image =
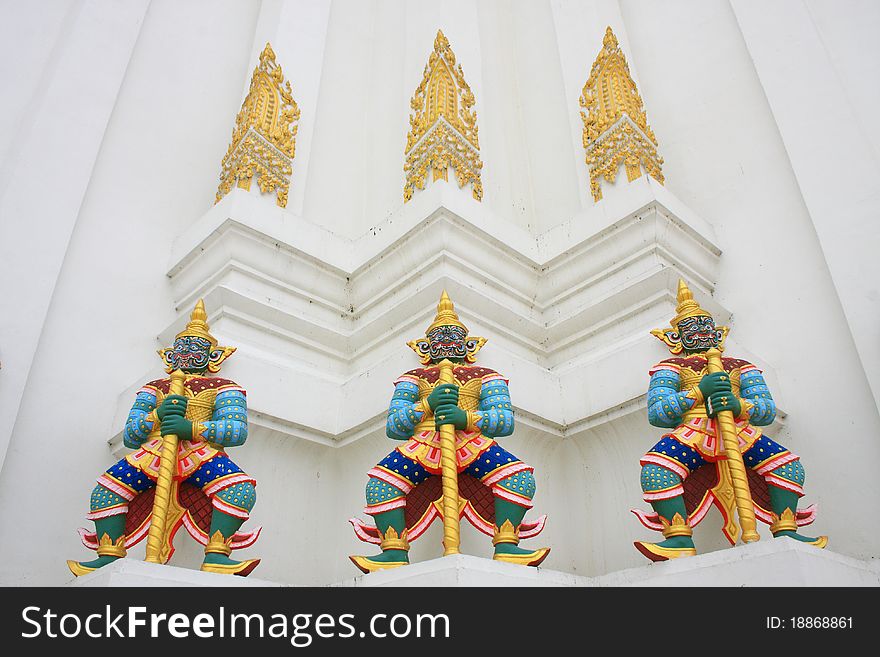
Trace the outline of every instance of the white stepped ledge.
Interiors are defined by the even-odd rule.
[[[115,561],[95,571],[71,580],[67,586],[76,587],[278,587],[282,584],[256,578],[203,572],[169,565],[155,564],[132,558],[123,558]]]
[[[880,569],[871,563],[816,548],[788,538],[761,541],[692,557],[652,564],[595,577],[585,577],[540,567],[534,568],[503,563],[466,555],[449,556],[345,580],[337,586],[383,587],[403,586],[535,586],[634,587],[638,586],[691,587],[818,587],[826,586],[867,587],[880,585]]]
[[[880,568],[878,564],[849,557],[784,538],[767,540],[677,560],[651,564],[595,577],[587,577],[541,567],[535,568],[510,564],[462,554],[413,563],[405,567],[358,576],[327,585],[335,587],[635,587],[643,586],[662,587],[875,587],[880,585]],[[197,570],[149,563],[127,557],[67,583],[73,587],[279,587],[293,584],[202,572]]]
[[[711,292],[720,253],[708,225],[685,210],[662,187],[647,181],[629,186],[616,216],[602,214],[577,217],[537,237],[498,219],[479,204],[462,205],[461,199],[440,185],[424,196],[421,208],[405,207],[373,232],[354,240],[343,238],[243,192],[228,196],[179,239],[168,271],[181,314],[180,321],[165,331],[172,336],[198,298],[205,297],[213,320],[229,325],[231,334],[264,334],[263,347],[294,356],[316,349],[343,366],[364,357],[391,337],[408,335],[433,316],[437,286],[449,285],[462,316],[511,350],[534,355],[551,367],[570,358],[569,346],[587,352],[599,343],[615,339],[617,326],[665,301],[669,268],[688,278],[696,290]]]
[[[157,346],[168,345],[184,325],[197,298],[205,298],[213,335],[239,349],[221,373],[247,388],[253,425],[326,445],[341,446],[382,431],[393,379],[419,364],[404,342],[420,335],[433,318],[440,289],[449,288],[459,314],[474,334],[490,338],[478,362],[509,376],[519,427],[567,438],[643,409],[647,378],[620,373],[644,372],[665,355],[665,348],[649,334],[650,329],[665,326],[675,311],[678,277],[687,277],[699,301],[723,324],[731,315],[710,297],[720,252],[710,226],[683,206],[664,188],[645,176],[583,214],[534,237],[443,185],[434,185],[367,234],[351,241],[248,193],[231,192],[177,240],[168,273],[179,304],[180,318],[160,333]],[[146,381],[164,375],[158,366],[119,395],[113,429],[121,431],[136,390]],[[732,340],[730,353],[751,357]],[[118,434],[110,443],[121,448]]]

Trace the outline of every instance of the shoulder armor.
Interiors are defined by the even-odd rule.
[[[498,373],[491,369],[483,367],[462,365],[454,368],[454,376],[462,383],[475,379],[482,379],[491,375],[498,375]]]
[[[169,392],[170,386],[170,379],[167,378],[163,379],[159,379],[151,381],[142,387],[150,387],[156,389],[156,390],[166,394]]]
[[[395,385],[402,380],[406,378],[413,378],[422,381],[426,381],[433,384],[439,379],[439,368],[435,367],[431,368],[416,368],[405,373],[398,378],[394,383]]]
[[[748,361],[740,359],[730,358],[723,358],[722,361],[725,370],[730,371],[743,368],[743,367],[751,365]]]
[[[222,388],[227,388],[232,387],[244,391],[233,381],[228,379],[216,377],[202,377],[191,379],[186,386],[194,393],[198,393],[207,390],[218,390]]]

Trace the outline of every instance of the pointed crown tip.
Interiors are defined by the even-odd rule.
[[[215,347],[218,343],[215,337],[210,333],[205,306],[203,299],[199,299],[190,315],[190,319],[183,331],[176,335],[175,339],[182,337],[200,337],[208,340]]]
[[[702,308],[697,301],[695,301],[692,293],[684,279],[680,278],[678,283],[676,315],[671,322],[672,326],[677,328],[679,322],[684,319],[690,317],[707,316],[711,317],[711,313]]]
[[[605,35],[603,39],[603,45],[610,49],[616,48],[618,45],[618,41],[611,27],[607,25]]]
[[[426,331],[426,335],[439,326],[448,326],[452,325],[457,326],[463,329],[467,332],[467,328],[460,320],[454,308],[454,304],[444,288],[437,306],[437,312],[434,320]]]
[[[680,303],[686,300],[693,299],[693,295],[684,279],[680,278],[678,282],[678,286],[677,299],[679,303]]]
[[[445,36],[441,29],[438,29],[435,39],[434,43],[435,49],[444,49],[449,47],[448,40]]]

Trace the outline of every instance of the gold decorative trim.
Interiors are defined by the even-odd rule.
[[[208,554],[213,553],[222,554],[228,557],[231,553],[231,549],[232,535],[227,540],[218,529],[211,537],[205,548],[205,553]]]
[[[256,566],[260,563],[261,559],[251,559],[240,562],[228,564],[224,564],[202,563],[199,571],[220,574],[246,576],[250,574]]]
[[[519,535],[518,528],[515,529],[508,518],[500,527],[496,527],[492,543],[495,546],[502,543],[509,544],[518,545],[520,540]]]
[[[493,560],[520,565],[536,567],[542,563],[549,553],[552,548],[541,548],[537,550],[523,554],[513,554],[497,553],[493,555]]]
[[[111,556],[121,558],[126,556],[127,552],[125,548],[125,535],[124,533],[114,542],[107,533],[104,533],[100,539],[96,551],[98,556]]]
[[[664,179],[661,169],[663,161],[657,151],[657,140],[647,121],[642,99],[632,78],[624,55],[612,30],[608,26],[603,41],[603,47],[592,66],[589,77],[583,88],[580,103],[583,126],[583,145],[586,151],[586,162],[589,168],[591,193],[596,202],[602,198],[600,183],[601,177],[611,184],[615,181],[620,164],[625,164],[628,181],[632,181],[642,176],[642,169],[663,185]]]
[[[689,537],[693,535],[693,530],[687,523],[680,513],[676,513],[673,517],[671,523],[665,518],[660,516],[663,538],[669,538],[679,536],[685,536]]]
[[[438,30],[422,79],[411,100],[410,131],[407,138],[404,169],[405,173],[404,202],[410,201],[416,188],[424,190],[429,170],[435,181],[439,178],[448,181],[448,167],[454,169],[460,188],[471,183],[473,198],[481,201],[483,191],[481,179],[482,162],[480,158],[474,96],[464,77],[463,71],[442,31]]]
[[[368,557],[360,556],[350,556],[349,558],[357,568],[366,574],[382,570],[392,569],[408,565],[408,561],[390,562],[386,562],[374,561]]]
[[[637,541],[633,543],[641,553],[652,561],[656,562],[660,562],[672,559],[695,556],[697,553],[695,548],[669,548],[663,547],[657,544],[641,541]]]
[[[73,575],[77,577],[82,576],[91,572],[95,572],[96,568],[87,567],[73,560],[66,560],[67,565],[70,571]]]
[[[798,528],[795,515],[789,508],[786,508],[781,515],[782,516],[772,513],[773,521],[770,525],[770,530],[774,535],[779,532],[784,531],[792,531],[796,532]]]
[[[393,526],[389,526],[380,544],[380,547],[383,551],[388,550],[396,550],[409,551],[410,545],[407,539],[408,532],[405,528],[400,536]]]
[[[715,503],[722,511],[722,516],[725,522],[722,531],[732,545],[736,544],[741,532],[741,528],[737,522],[736,511],[736,503],[731,470],[726,460],[721,460],[716,463],[718,476],[717,484],[710,490],[715,499]]]
[[[295,152],[295,139],[300,111],[293,98],[289,80],[285,81],[281,67],[276,64],[274,52],[268,42],[259,59],[259,63],[252,75],[249,91],[238,114],[230,145],[223,159],[219,185],[215,200],[215,204],[231,190],[234,184],[249,191],[253,177],[257,174],[260,190],[264,193],[275,191],[277,205],[284,208],[287,203],[292,164]]]

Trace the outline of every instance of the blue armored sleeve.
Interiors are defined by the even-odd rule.
[[[482,434],[491,438],[509,436],[514,431],[514,413],[512,407],[509,389],[506,381],[499,374],[484,378],[480,393],[479,410],[473,412],[473,419],[469,418],[469,425],[479,429]]]
[[[220,389],[215,399],[211,421],[198,423],[197,434],[209,442],[224,447],[233,447],[242,445],[246,441],[248,432],[246,394],[243,389],[235,386],[228,386]]]
[[[414,381],[401,379],[397,380],[388,412],[386,424],[386,435],[390,438],[396,440],[406,440],[412,437],[415,427],[424,415],[424,411],[417,407],[419,403],[418,386]]]
[[[680,391],[680,374],[674,366],[666,366],[662,363],[651,370],[651,377],[648,392],[648,418],[651,425],[664,428],[674,428],[680,424],[685,413],[694,406],[696,400],[691,391]]]
[[[130,411],[122,433],[124,446],[135,449],[145,442],[155,426],[156,418],[153,412],[157,406],[157,392],[153,387],[146,386],[137,392],[135,401]]]
[[[749,402],[749,417],[752,424],[758,426],[765,426],[771,424],[776,416],[776,405],[771,395],[762,373],[755,366],[750,364],[741,368],[740,389],[740,394],[743,400]]]

